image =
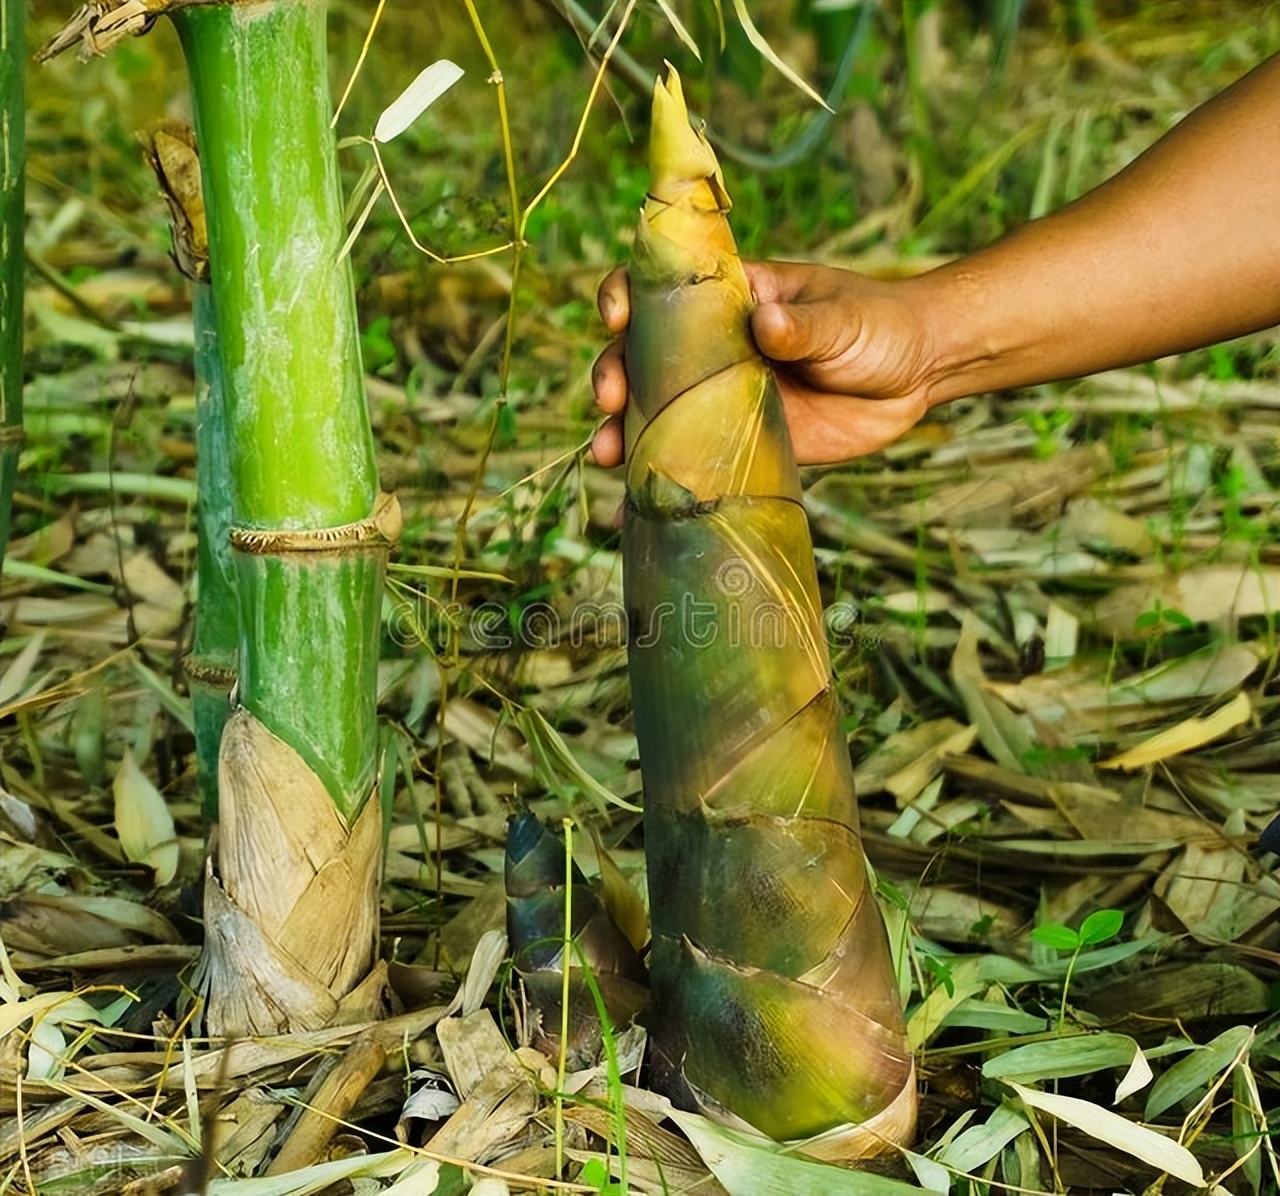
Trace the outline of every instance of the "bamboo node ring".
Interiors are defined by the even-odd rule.
[[[252,555],[284,555],[302,553],[345,553],[371,549],[389,549],[398,542],[404,524],[399,503],[395,495],[380,493],[370,514],[361,520],[333,527],[313,529],[268,529],[234,528],[230,530],[230,543],[233,550]]]
[[[237,680],[237,671],[233,668],[213,664],[202,660],[193,654],[187,654],[182,661],[182,669],[188,680],[220,689],[230,690]]]

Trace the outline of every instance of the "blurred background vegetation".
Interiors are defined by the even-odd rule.
[[[825,93],[852,43],[852,71],[830,122],[753,49],[732,19],[723,43],[712,4],[687,5],[686,24],[702,50],[702,66],[676,38],[657,4],[641,3],[623,47],[649,75],[669,57],[690,81],[691,97],[728,150],[737,232],[746,255],[808,258],[885,270],[901,255],[921,264],[986,243],[1007,229],[1067,202],[1122,167],[1183,114],[1280,46],[1280,6],[1244,0],[1004,0],[908,0],[871,6],[827,0],[760,0],[752,6],[758,25],[780,55]],[[95,273],[164,256],[169,245],[165,211],[137,147],[137,132],[162,119],[186,116],[186,85],[176,40],[166,21],[88,65],[66,58],[30,70],[31,245],[38,259],[79,285]],[[389,5],[339,132],[368,134],[378,113],[420,69],[436,57],[453,57],[468,76],[384,154],[415,234],[439,253],[458,254],[507,240],[506,186],[489,74],[460,4],[403,5]],[[597,330],[587,303],[590,279],[624,256],[644,187],[643,96],[616,73],[593,114],[579,159],[529,223],[531,283],[523,299],[512,397],[519,408],[569,383],[583,400],[582,373]],[[471,357],[490,319],[501,313],[502,260],[450,273],[430,267],[403,236],[390,205],[381,203],[354,249],[371,372],[431,389]],[[511,94],[517,162],[525,199],[562,158],[576,128],[589,76],[582,43],[550,2],[506,0],[485,18]],[[332,9],[334,90],[346,82],[374,6],[338,2]],[[31,42],[40,45],[64,20],[59,4],[38,4]],[[551,366],[547,324],[562,329],[577,351]],[[369,161],[359,146],[342,155],[352,185]],[[53,340],[34,358],[37,370],[66,348]],[[492,392],[492,372],[471,363]]]

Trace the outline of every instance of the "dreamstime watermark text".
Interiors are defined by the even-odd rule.
[[[445,628],[458,632],[463,643],[479,651],[532,650],[553,648],[600,649],[629,645],[641,649],[667,644],[702,650],[717,644],[732,649],[778,649],[809,640],[815,615],[810,594],[775,589],[746,562],[732,557],[717,568],[711,589],[698,594],[689,589],[670,594],[638,611],[615,599],[590,599],[558,604],[543,601],[462,603],[444,602],[423,595],[398,601],[390,622],[391,637],[406,647],[444,639]],[[861,612],[856,602],[841,599],[817,612],[826,638],[833,647],[855,642]]]

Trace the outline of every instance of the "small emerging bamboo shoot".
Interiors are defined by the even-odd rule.
[[[568,1035],[565,1055],[572,1071],[596,1064],[602,1055],[602,1025],[584,972],[589,969],[615,1033],[629,1025],[647,1002],[644,969],[635,948],[575,864],[572,869],[570,891],[566,897],[565,845],[534,815],[526,811],[509,819],[505,863],[507,929],[514,970],[534,1020],[532,1043],[553,1059],[559,1055],[565,958],[564,929],[566,899],[571,920]]]

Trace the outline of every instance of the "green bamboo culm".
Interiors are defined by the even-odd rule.
[[[218,764],[222,735],[231,710],[231,688],[235,680],[239,633],[239,619],[234,562],[230,546],[232,510],[225,390],[213,311],[212,287],[206,282],[197,283],[193,295],[195,354],[198,560],[196,613],[192,652],[186,663],[193,706],[198,778],[206,823],[218,821]]]
[[[913,1068],[887,936],[861,851],[850,761],[840,722],[801,487],[774,379],[750,337],[751,290],[727,221],[729,200],[714,153],[704,136],[692,129],[675,71],[655,89],[651,136],[651,180],[631,265],[632,318],[625,350],[632,399],[628,409],[624,569],[636,727],[645,786],[644,825],[652,924],[650,1031],[656,1080],[678,1103],[788,1142],[834,1132],[809,1151],[826,1158],[853,1158],[889,1149],[913,1133],[916,1099]]]
[[[361,363],[351,272],[341,253],[345,236],[327,77],[325,0],[151,0],[145,11],[121,0],[82,5],[40,54],[45,59],[78,44],[83,58],[99,54],[168,13],[177,27],[189,68],[207,230],[218,375],[222,382],[231,506],[230,542],[238,611],[235,706],[226,720],[218,756],[217,813],[204,889],[205,947],[193,981],[202,1004],[200,1027],[214,1035],[259,1035],[372,1018],[384,1008],[386,966],[377,963],[381,830],[377,785],[376,687],[382,590],[388,553],[400,533],[399,506],[379,490]]]
[[[193,366],[196,396],[197,522],[198,545],[196,610],[192,651],[184,662],[192,700],[195,733],[197,775],[205,820],[209,825],[217,820],[218,762],[223,729],[230,714],[238,644],[238,610],[230,536],[233,521],[226,406],[227,398],[217,340],[210,275],[207,229],[199,160],[192,130],[172,122],[153,129],[146,139],[146,154],[171,213],[172,258],[191,283],[195,348]]]
[[[349,265],[339,257],[345,234],[330,113],[323,0],[262,0],[181,7],[173,11],[190,72],[208,226],[218,366],[225,388],[235,581],[239,601],[238,704],[223,733],[219,772],[219,823],[206,897],[206,946],[199,973],[212,1033],[269,1033],[370,1017],[379,1008],[384,984],[376,959],[381,836],[377,781],[376,677],[382,588],[388,551],[399,533],[398,507],[378,490]]]
[[[0,0],[0,566],[6,554],[10,536],[12,499],[23,441],[22,393],[23,379],[24,202],[25,146],[25,0]]]

